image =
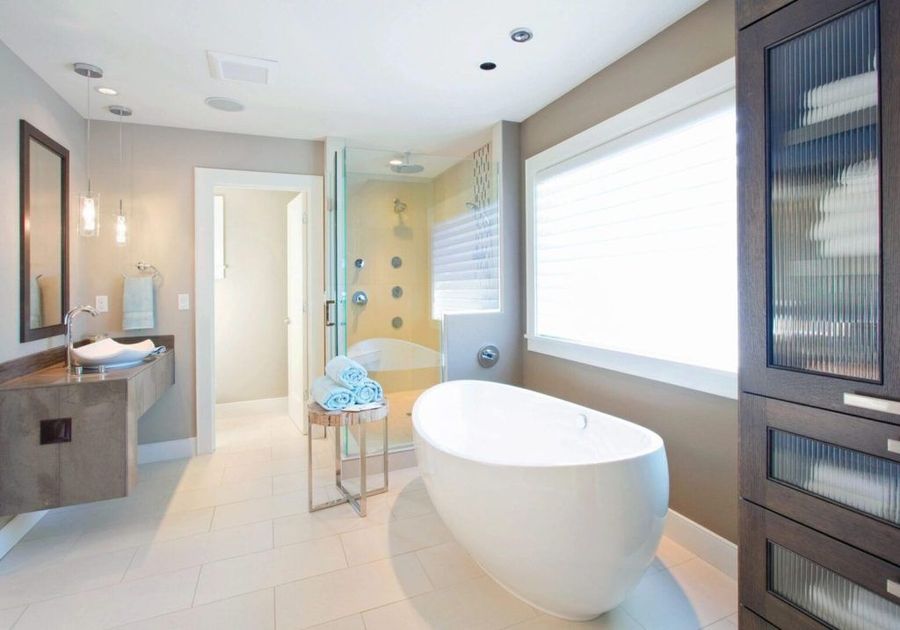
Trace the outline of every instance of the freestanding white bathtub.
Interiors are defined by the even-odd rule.
[[[413,410],[414,437],[419,468],[432,501],[449,529],[487,573],[512,593],[542,611],[567,619],[587,621],[619,605],[652,561],[661,536],[668,500],[668,471],[663,441],[657,434],[636,424],[555,398],[512,386],[480,381],[452,381],[430,388],[418,399]]]

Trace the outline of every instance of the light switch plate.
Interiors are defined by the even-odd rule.
[[[178,310],[186,311],[190,309],[190,298],[189,294],[184,293],[182,294],[178,294]]]
[[[104,295],[96,295],[95,298],[95,308],[98,313],[103,313],[108,312],[108,296]]]

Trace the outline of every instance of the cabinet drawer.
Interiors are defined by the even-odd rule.
[[[740,486],[742,496],[896,564],[900,564],[900,427],[865,419],[752,395],[742,395]]]
[[[900,628],[900,567],[872,556],[746,501],[741,501],[741,522],[740,561],[742,568],[740,591],[741,603],[779,627],[799,630],[829,628],[841,630],[867,630]]]

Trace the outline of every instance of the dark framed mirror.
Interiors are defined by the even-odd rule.
[[[20,121],[20,341],[24,342],[64,334],[65,328],[63,320],[68,307],[69,291],[68,264],[69,151],[24,120]]]

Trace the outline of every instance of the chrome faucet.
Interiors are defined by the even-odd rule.
[[[65,334],[66,352],[66,364],[68,373],[73,373],[72,356],[73,341],[72,338],[72,324],[76,316],[84,311],[96,318],[97,312],[93,306],[83,305],[72,309],[65,315],[64,322],[66,330]]]

